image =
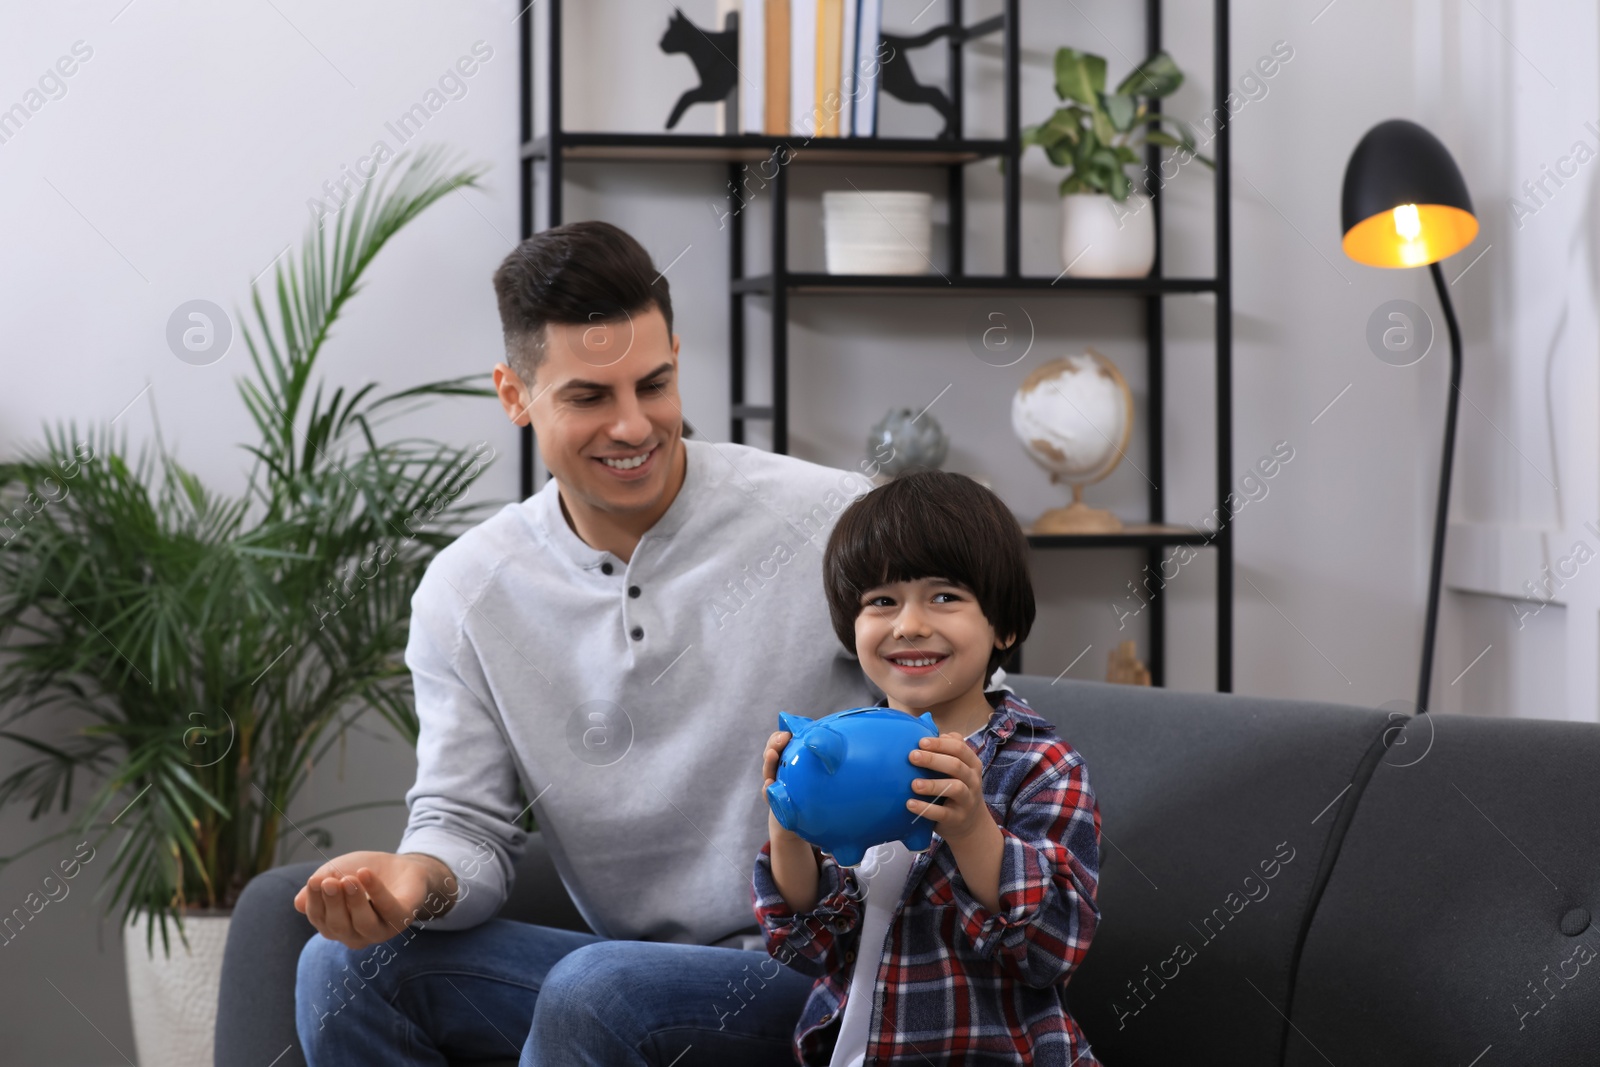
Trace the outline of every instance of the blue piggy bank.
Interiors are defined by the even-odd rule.
[[[832,856],[842,867],[858,866],[870,846],[899,839],[909,851],[929,849],[935,824],[907,809],[906,800],[918,796],[910,787],[914,778],[946,777],[941,773],[913,765],[907,758],[923,738],[939,734],[930,713],[917,717],[888,707],[862,707],[837,712],[816,720],[780,712],[779,727],[792,735],[780,758],[775,781],[765,788],[769,804],[779,824]]]

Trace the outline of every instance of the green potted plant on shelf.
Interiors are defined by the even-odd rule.
[[[1054,67],[1056,96],[1064,103],[1045,122],[1022,129],[1021,146],[1040,145],[1052,163],[1067,169],[1059,187],[1063,208],[1062,251],[1064,272],[1078,277],[1142,277],[1148,275],[1154,259],[1155,235],[1149,196],[1135,181],[1143,146],[1151,143],[1177,149],[1179,164],[1192,157],[1211,167],[1214,163],[1196,152],[1194,136],[1188,125],[1151,107],[1151,103],[1173,93],[1185,77],[1168,54],[1160,50],[1142,62],[1109,93],[1106,89],[1106,60],[1100,56],[1063,47],[1056,52]]]
[[[271,303],[252,287],[254,328],[240,315],[253,369],[237,384],[259,439],[244,447],[254,461],[241,496],[211,492],[169,452],[159,435],[135,457],[110,428],[46,430],[43,446],[0,467],[0,648],[0,735],[22,758],[0,782],[0,805],[26,803],[34,819],[54,809],[73,814],[70,827],[0,861],[3,865],[60,840],[62,874],[103,865],[107,912],[121,908],[136,1040],[143,1063],[209,1063],[218,973],[230,907],[249,878],[281,862],[290,838],[324,849],[332,838],[317,822],[351,807],[304,817],[286,830],[286,813],[312,769],[358,718],[375,714],[413,745],[418,726],[403,658],[411,597],[428,562],[483,505],[462,498],[494,451],[413,438],[379,441],[375,428],[413,404],[442,397],[493,395],[468,377],[378,394],[378,384],[330,388],[315,371],[333,326],[376,255],[411,219],[454,190],[477,185],[480,169],[445,174],[436,151],[423,150],[394,183],[374,182],[301,245],[300,265],[280,265]],[[173,953],[169,921],[184,943]],[[155,959],[156,929],[166,951]],[[197,993],[210,1009],[195,1012]]]

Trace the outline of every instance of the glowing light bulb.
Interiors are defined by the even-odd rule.
[[[1416,240],[1421,235],[1422,227],[1417,205],[1413,204],[1404,204],[1393,209],[1393,215],[1395,227],[1397,234],[1408,242]]]

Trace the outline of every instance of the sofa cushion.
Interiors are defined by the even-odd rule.
[[[1289,1039],[1286,1061],[1290,1065],[1361,1064],[1571,1064],[1600,1062],[1600,929],[1588,920],[1600,917],[1600,725],[1432,714],[1411,721],[1371,777],[1308,933],[1291,1013],[1296,1029]]]
[[[1314,899],[1331,866],[1351,804],[1382,752],[1385,714],[1352,707],[1030,677],[1011,677],[1016,692],[1083,754],[1102,815],[1101,921],[1089,952],[1066,990],[1070,1009],[1086,1031],[1097,1058],[1122,1067],[1208,1061],[1245,1067],[1280,1063],[1296,952]]]

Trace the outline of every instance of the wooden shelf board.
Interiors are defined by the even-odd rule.
[[[665,134],[595,133],[571,132],[560,134],[564,160],[668,162],[758,162],[768,159],[782,146],[788,146],[791,164],[917,165],[970,163],[1005,154],[1006,142],[998,139],[948,140],[913,138],[823,138]],[[542,136],[522,145],[522,158],[545,159],[549,155],[548,138]]]
[[[793,272],[786,276],[786,288],[794,294],[880,294],[931,292],[939,293],[1032,292],[1054,292],[1084,295],[1179,293],[1215,292],[1216,282],[1209,278],[1152,278],[1114,279],[1032,276],[975,275],[953,276],[934,274],[908,275],[833,275],[825,273]],[[734,293],[771,293],[772,275],[758,275],[732,281],[731,288]]]
[[[1127,524],[1120,532],[1095,534],[1027,534],[1030,546],[1038,548],[1142,547],[1183,544],[1205,546],[1215,541],[1214,535],[1192,527],[1168,524]]]

